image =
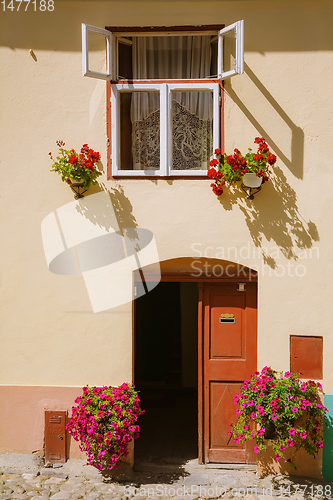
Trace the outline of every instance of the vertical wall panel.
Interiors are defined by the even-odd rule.
[[[325,421],[328,426],[324,425],[323,453],[323,457],[322,470],[324,480],[329,481],[333,481],[333,423],[333,394],[324,394],[324,404],[329,411],[325,416]]]

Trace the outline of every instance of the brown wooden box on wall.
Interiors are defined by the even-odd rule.
[[[65,429],[66,421],[66,411],[45,411],[45,462],[56,463],[66,463],[66,433]]]
[[[302,378],[323,379],[323,337],[307,336],[302,336],[290,335],[290,372],[300,372]]]

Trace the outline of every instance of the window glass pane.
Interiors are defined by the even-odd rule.
[[[215,40],[211,42],[211,60],[210,75],[216,77],[217,77],[218,73],[217,65],[218,53],[218,40],[216,36],[215,39]]]
[[[236,50],[236,44],[235,31],[231,30],[223,35],[223,71],[226,72],[234,69],[235,64]]]
[[[207,170],[212,152],[213,128],[213,91],[190,91],[184,92],[176,90],[172,92],[172,119],[171,147],[172,155],[171,168],[174,170]]]
[[[133,78],[132,67],[132,45],[130,44],[124,43],[119,40],[118,47],[118,78],[123,79],[129,80]]]
[[[88,31],[88,43],[89,65],[89,70],[95,72],[106,73],[107,69],[106,56],[106,37],[102,34],[91,31]]]
[[[120,92],[120,170],[158,170],[160,167],[160,99],[159,92],[133,91],[131,92]]]

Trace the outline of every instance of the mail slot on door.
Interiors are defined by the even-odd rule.
[[[219,319],[219,323],[224,324],[233,324],[235,323],[235,319],[234,314],[226,313],[225,314],[221,314]]]

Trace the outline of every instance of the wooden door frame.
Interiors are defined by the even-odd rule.
[[[231,277],[227,276],[213,277],[209,277],[204,275],[200,276],[194,276],[187,272],[170,272],[166,271],[161,273],[160,282],[196,282],[198,286],[198,464],[204,464],[204,402],[203,398],[204,378],[204,355],[203,351],[204,347],[204,325],[203,302],[203,291],[205,283],[219,282],[223,283],[238,282],[242,283],[253,282],[258,283],[257,276],[247,276]],[[133,325],[133,373],[134,375],[135,331],[135,306],[134,304]],[[140,278],[136,271],[134,274],[134,279],[133,283]],[[149,281],[148,277],[150,273],[145,273],[145,281]],[[152,272],[152,277],[155,275]]]

